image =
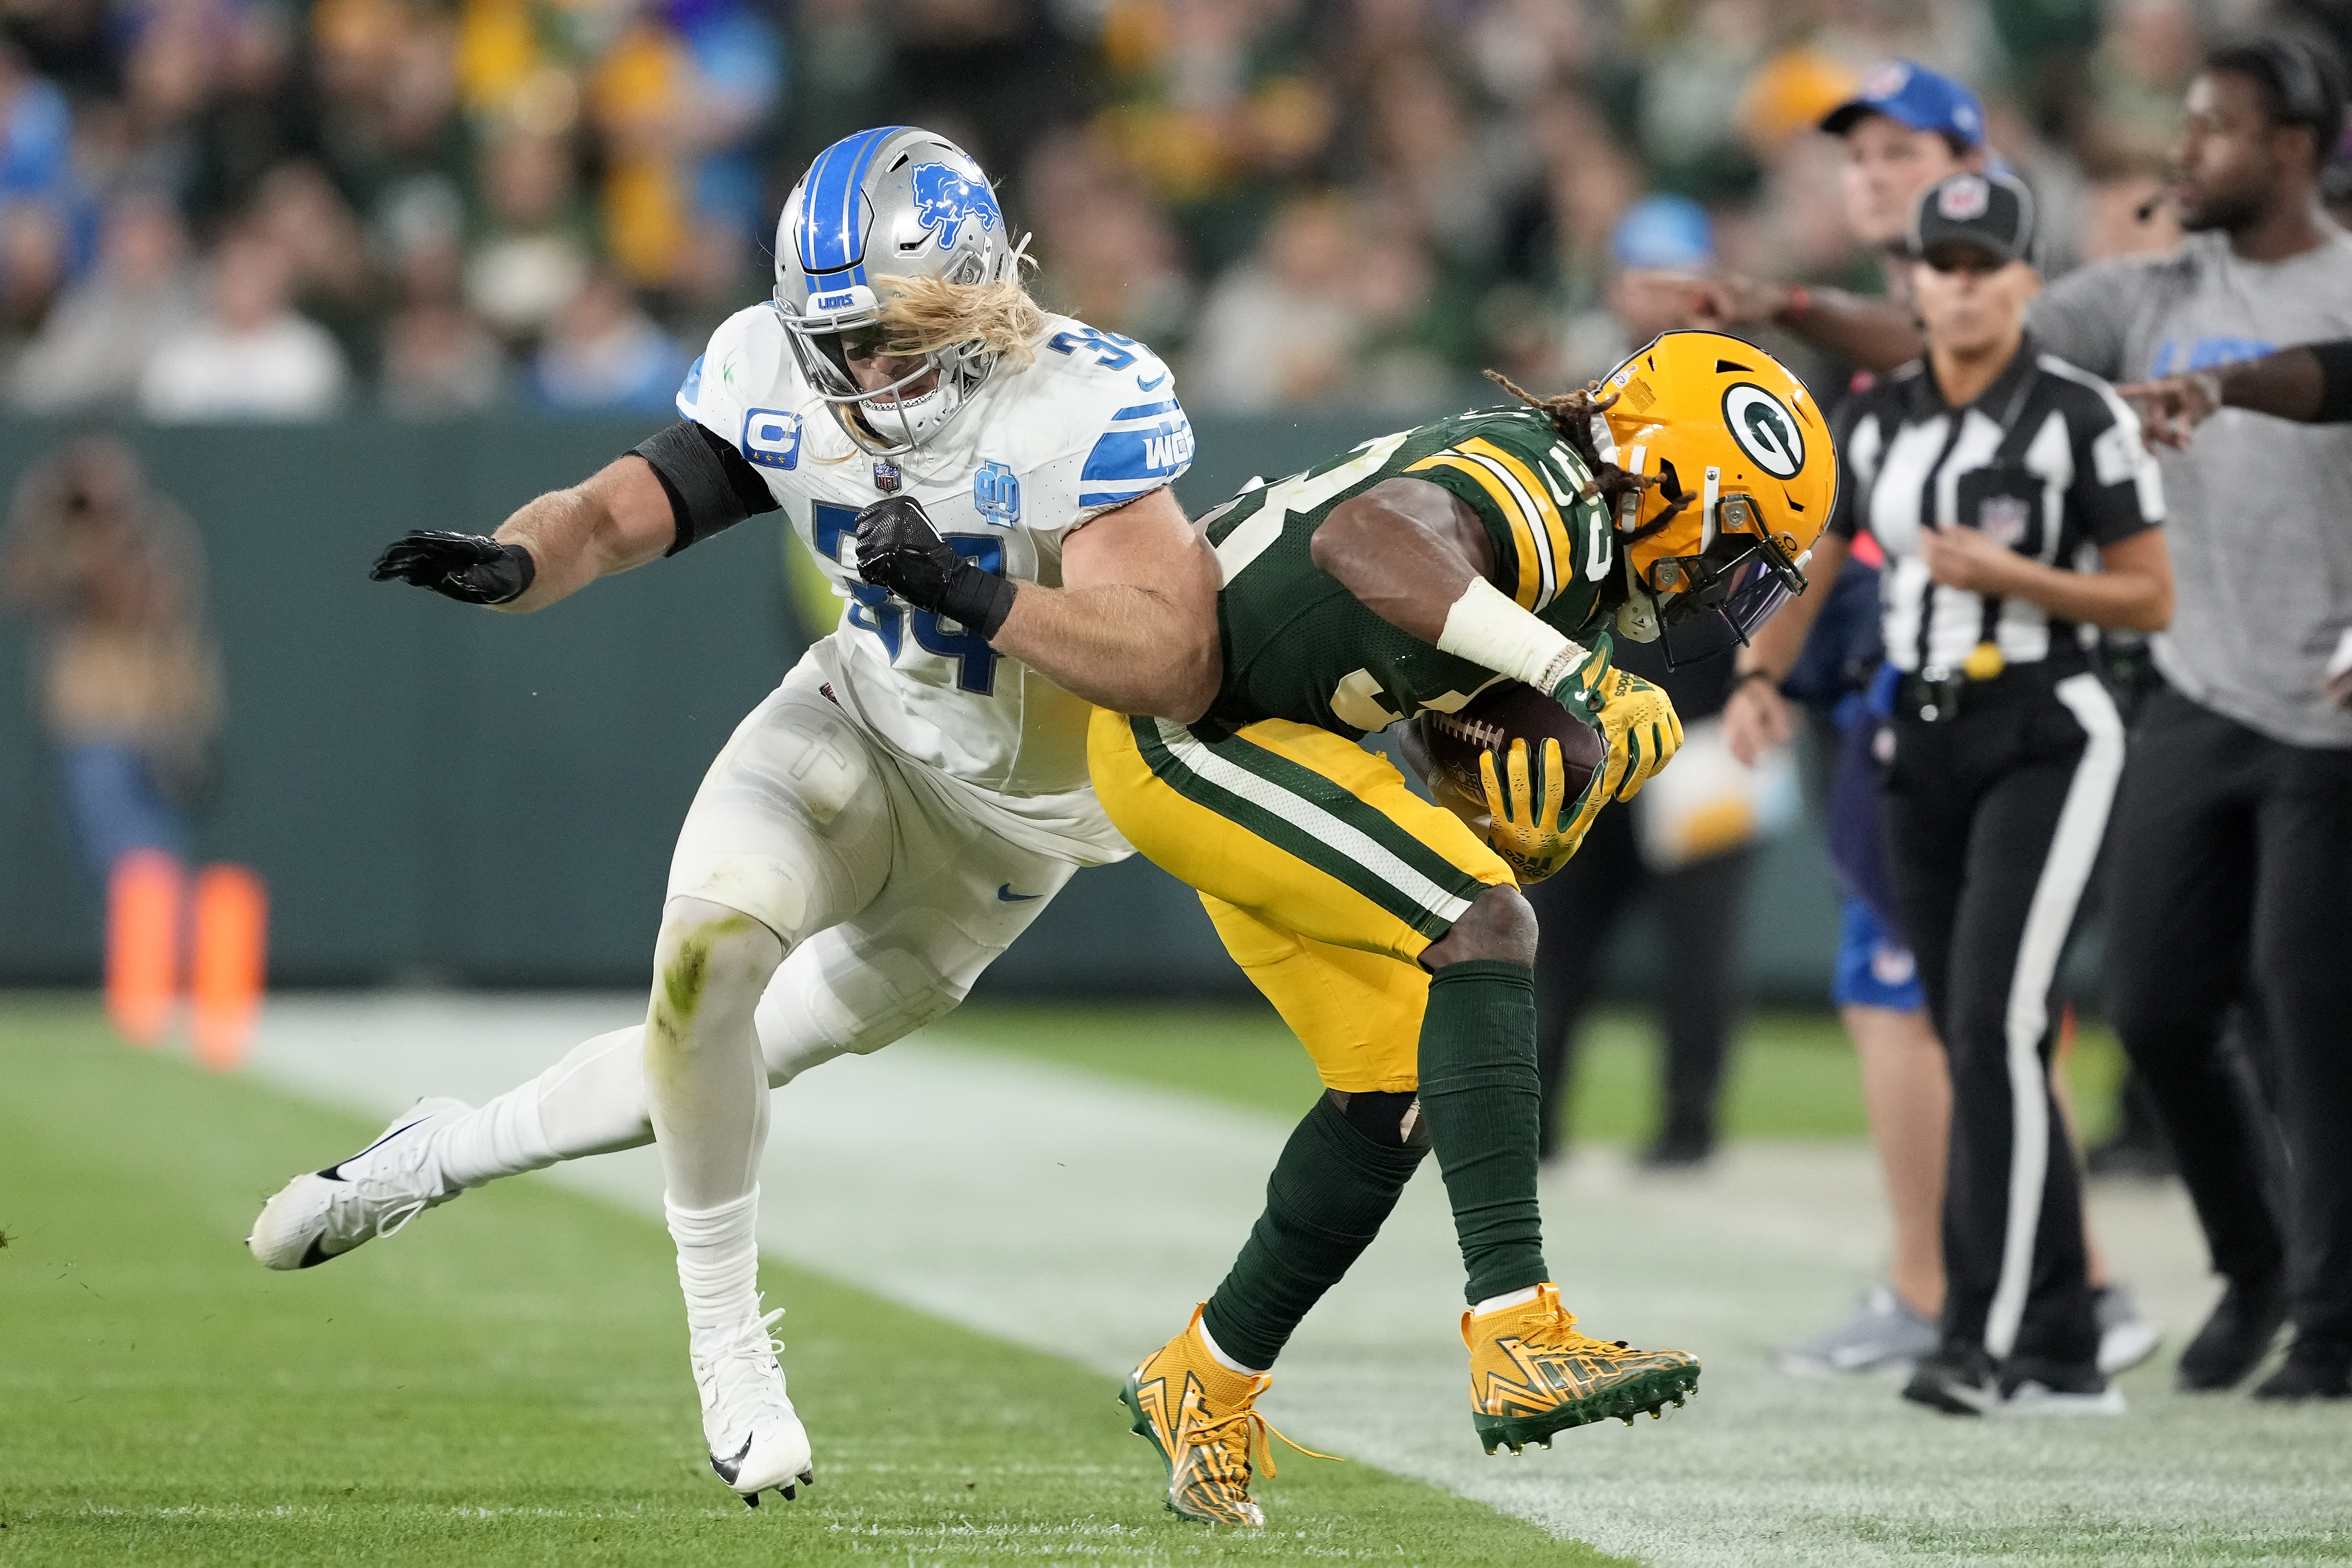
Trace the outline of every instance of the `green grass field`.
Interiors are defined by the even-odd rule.
[[[769,1268],[768,1289],[793,1307],[785,1324],[795,1398],[820,1435],[818,1485],[798,1503],[744,1510],[704,1466],[667,1237],[657,1226],[534,1177],[473,1196],[469,1224],[436,1226],[300,1276],[266,1274],[239,1244],[261,1197],[320,1148],[354,1147],[374,1129],[263,1088],[118,1046],[86,1002],[0,999],[0,1560],[10,1563],[694,1563],[973,1564],[1047,1560],[1118,1565],[1349,1560],[1461,1566],[1612,1562],[1481,1505],[1364,1466],[1292,1458],[1261,1490],[1272,1523],[1263,1534],[1204,1531],[1160,1509],[1158,1464],[1125,1427],[1108,1379],[803,1274]],[[1259,1047],[1220,1037],[1209,1049],[1254,1063]],[[1259,1093],[1283,1087],[1269,1060]]]

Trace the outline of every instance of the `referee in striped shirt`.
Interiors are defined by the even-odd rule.
[[[1953,174],[1925,193],[1913,224],[1913,279],[1928,355],[1850,401],[1843,412],[1838,505],[1810,568],[1816,582],[1833,579],[1856,532],[1867,527],[1888,557],[1881,589],[1889,717],[1877,738],[1894,898],[1951,1068],[1953,1110],[1943,1222],[1947,1289],[1937,1352],[1918,1363],[1905,1397],[1948,1412],[2120,1412],[2121,1397],[2100,1373],[2074,1158],[2049,1085],[2056,972],[2098,851],[2123,759],[2124,726],[2085,650],[2094,626],[2162,627],[2170,615],[2172,583],[2160,534],[2161,489],[2133,416],[2105,384],[2036,350],[2022,325],[2037,287],[2032,195],[2005,174]],[[1778,691],[1818,607],[1808,595],[1773,619],[1741,657],[1726,734],[1744,756],[1787,737],[1790,721]]]

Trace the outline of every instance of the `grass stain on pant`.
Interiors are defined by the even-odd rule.
[[[674,1085],[694,1051],[688,1038],[709,986],[714,946],[758,925],[751,917],[738,913],[695,922],[677,940],[677,948],[662,964],[646,1024],[646,1063],[648,1077],[665,1086]]]

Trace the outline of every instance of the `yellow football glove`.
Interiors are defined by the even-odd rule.
[[[1512,741],[1505,769],[1510,787],[1505,790],[1491,751],[1480,754],[1481,776],[1491,822],[1487,839],[1524,887],[1542,880],[1559,871],[1576,853],[1605,799],[1598,771],[1572,803],[1565,797],[1565,769],[1559,741],[1546,737],[1539,768],[1531,769],[1528,742],[1524,738]]]
[[[1673,756],[1684,742],[1683,727],[1667,694],[1649,681],[1612,667],[1613,643],[1606,630],[1598,635],[1588,656],[1550,693],[1578,719],[1601,731],[1606,750],[1600,793],[1603,796],[1628,802]]]

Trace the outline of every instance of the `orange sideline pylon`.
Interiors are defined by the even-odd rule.
[[[119,857],[110,873],[105,1000],[110,1019],[121,1037],[141,1047],[152,1047],[162,1039],[169,1026],[178,988],[178,961],[184,874],[178,859],[162,850],[140,847]]]
[[[196,881],[194,934],[191,978],[194,1054],[200,1062],[219,1071],[234,1068],[249,1047],[266,983],[268,909],[266,889],[259,876],[245,867],[219,864],[205,867]]]

